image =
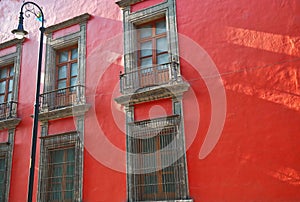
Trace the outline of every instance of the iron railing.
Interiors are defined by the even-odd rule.
[[[8,101],[10,102],[1,103],[0,106],[0,120],[2,120],[12,118],[16,118],[17,116],[17,105],[18,103],[14,101]]]
[[[177,80],[178,74],[178,68],[179,64],[176,62],[171,62],[163,64],[157,65],[156,65],[149,67],[143,68],[123,73],[125,74],[120,74],[120,87],[121,93],[130,93],[142,88],[160,85],[166,84]]]
[[[40,111],[42,112],[49,111],[61,108],[79,104],[84,103],[84,86],[82,85],[76,85],[70,87],[58,89],[51,91],[46,92],[40,95]]]

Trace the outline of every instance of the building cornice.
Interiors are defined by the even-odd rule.
[[[79,24],[86,22],[90,19],[91,15],[87,13],[85,13],[81,15],[57,24],[50,26],[45,29],[45,34],[49,34],[55,32],[55,31],[63,29],[74,25]]]
[[[133,4],[135,4],[139,2],[143,1],[145,0],[119,0],[121,1],[117,1],[116,3],[120,8],[124,8]]]
[[[13,46],[18,45],[16,44],[20,44],[24,42],[25,38],[21,39],[14,39],[1,43],[0,44],[0,50]]]

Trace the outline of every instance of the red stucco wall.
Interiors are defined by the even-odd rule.
[[[238,1],[234,0],[220,1],[177,0],[177,21],[181,62],[181,72],[184,78],[191,86],[188,92],[184,94],[183,101],[190,196],[196,201],[300,201],[300,149],[299,145],[300,133],[300,92],[299,43],[300,23],[299,19],[300,3],[295,0]],[[93,1],[64,1],[34,1],[43,7],[46,18],[46,27],[87,12],[93,16],[88,22],[87,33],[86,99],[91,106],[85,117],[85,136],[83,202],[110,201],[117,202],[126,200],[125,123],[124,108],[115,102],[114,98],[119,96],[118,76],[123,67],[122,52],[123,45],[122,32],[121,11],[113,0]],[[26,201],[27,193],[32,120],[35,78],[38,49],[38,21],[25,19],[25,27],[30,33],[23,46],[19,92],[19,103],[18,114],[22,120],[16,130],[11,181],[10,202]],[[22,1],[0,0],[0,43],[12,38],[10,32],[17,24],[18,14]],[[150,104],[140,104],[135,111],[136,120],[147,118],[152,108],[153,115],[170,114],[172,110],[170,100],[165,100]],[[74,130],[74,119],[66,119],[49,123],[49,135]],[[136,4],[133,9],[139,10],[146,6],[157,4],[160,0],[147,3]],[[208,144],[214,145],[212,150],[205,155],[199,155]],[[62,34],[77,28],[71,28],[56,34]],[[218,127],[223,130],[218,137]],[[211,125],[220,119],[219,125]],[[221,117],[225,117],[223,126]]]

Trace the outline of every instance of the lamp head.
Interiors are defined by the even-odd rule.
[[[12,30],[12,32],[18,40],[19,39],[23,39],[25,36],[26,34],[27,36],[28,32],[24,30],[23,23],[23,13],[21,10],[19,18],[19,24],[17,29]]]
[[[19,23],[18,27],[19,28],[12,30],[12,32],[15,36],[17,39],[23,39],[25,36],[26,34],[27,36],[28,32],[24,30],[23,25],[24,24]]]

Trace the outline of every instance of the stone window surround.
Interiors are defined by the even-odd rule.
[[[0,155],[5,157],[6,163],[5,161],[6,175],[5,185],[4,201],[2,202],[8,202],[9,200],[9,193],[10,189],[11,175],[12,161],[13,153],[14,141],[15,129],[9,129],[8,132],[8,140],[9,141],[0,143]]]
[[[85,86],[86,58],[86,31],[87,23],[91,16],[90,14],[86,13],[81,15],[60,23],[46,28],[45,33],[47,37],[46,46],[45,72],[44,87],[43,92],[47,92],[55,90],[56,55],[56,51],[63,48],[66,48],[73,45],[78,45],[78,84]],[[85,88],[80,88],[81,92],[80,93],[81,97],[79,98],[80,102],[77,106],[67,107],[62,109],[49,111],[45,112],[40,112],[39,119],[43,121],[46,120],[50,120],[72,116],[77,115],[82,115],[88,110],[89,106],[86,105],[85,92]],[[54,32],[68,28],[75,25],[79,25],[79,31],[76,31],[61,37],[55,38],[54,40],[53,36]]]
[[[52,135],[48,134],[48,122],[42,122],[41,127],[41,137],[42,141],[41,142],[40,151],[44,151],[50,148],[48,148],[44,146],[44,141],[48,139],[49,140],[53,138],[58,138],[68,136],[77,136],[78,140],[75,146],[78,153],[77,159],[78,167],[76,167],[77,173],[76,175],[78,176],[76,184],[76,202],[80,202],[82,201],[83,193],[83,175],[84,153],[84,116],[79,116],[75,118],[76,122],[76,131],[72,131],[59,134],[56,134]],[[40,195],[42,187],[41,180],[43,173],[43,169],[39,169],[38,179],[38,202],[42,198],[41,193]],[[39,163],[40,161],[41,163],[44,159],[44,155],[40,155]],[[54,146],[59,147],[59,144]]]
[[[166,19],[167,36],[169,47],[169,53],[172,58],[170,58],[170,61],[177,62],[179,65],[179,61],[178,54],[179,56],[178,45],[178,40],[176,18],[176,9],[175,0],[165,0],[165,2],[153,6],[136,12],[131,12],[130,5],[140,1],[133,0],[129,3],[123,0],[116,3],[123,6],[127,6],[123,8],[124,44],[124,68],[125,72],[133,70],[137,68],[136,58],[135,54],[133,50],[136,50],[136,45],[135,26],[140,24],[154,20],[160,18],[165,17]],[[177,75],[180,76],[180,67]]]
[[[12,101],[18,102],[19,81],[20,76],[21,60],[22,46],[25,39],[14,39],[0,44],[0,50],[1,50],[15,46],[16,50],[14,52],[6,54],[7,55],[0,56],[0,67],[5,66],[10,64],[14,64],[14,73],[13,86],[12,97]],[[0,130],[5,129],[10,129],[14,128],[18,125],[21,120],[18,118],[14,117],[14,118],[5,119],[0,121]],[[17,108],[12,109],[15,110],[13,113],[17,114]]]

